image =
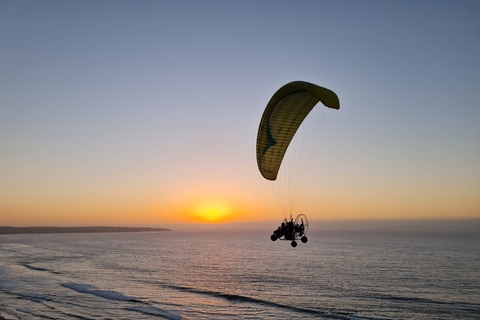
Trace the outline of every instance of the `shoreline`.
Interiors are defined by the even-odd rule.
[[[16,227],[2,226],[0,229],[0,235],[15,234],[40,234],[63,233],[111,233],[115,232],[119,233],[130,232],[154,232],[171,231],[170,229],[164,228],[142,227],[117,227],[101,226],[79,227],[49,227],[45,226],[37,227]]]

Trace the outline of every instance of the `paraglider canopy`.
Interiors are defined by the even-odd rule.
[[[293,137],[303,121],[316,104],[320,101],[325,106],[329,108],[336,109],[340,108],[339,100],[336,94],[332,91],[314,84],[302,81],[296,81],[287,84],[282,87],[273,95],[264,112],[258,130],[256,151],[258,167],[263,177],[269,180],[276,180],[280,167],[286,151]]]

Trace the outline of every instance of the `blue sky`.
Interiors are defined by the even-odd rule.
[[[0,208],[5,224],[53,222],[64,223],[95,223],[95,215],[105,215],[104,222],[112,215],[122,217],[119,221],[133,223],[129,217],[141,216],[145,222],[174,221],[180,203],[199,197],[224,198],[242,205],[247,219],[275,219],[276,201],[255,167],[255,142],[259,119],[271,95],[284,84],[296,80],[309,81],[336,91],[342,105],[326,132],[305,192],[305,209],[316,219],[467,218],[480,217],[480,1],[237,1],[0,1]],[[73,221],[54,220],[69,208],[76,208]]]

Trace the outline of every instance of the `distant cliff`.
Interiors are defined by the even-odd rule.
[[[11,227],[5,226],[0,228],[0,235],[5,234],[33,234],[56,233],[96,233],[119,232],[146,232],[171,231],[170,229],[162,228],[136,227],[112,227],[104,226],[82,227],[15,227]]]

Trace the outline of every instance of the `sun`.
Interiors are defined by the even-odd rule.
[[[225,201],[217,200],[205,200],[197,203],[193,205],[189,212],[193,219],[197,221],[212,223],[224,222],[230,218],[234,213],[235,209],[231,204]]]

